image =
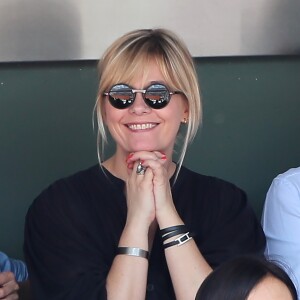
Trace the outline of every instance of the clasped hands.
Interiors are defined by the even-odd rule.
[[[163,212],[174,208],[169,181],[169,178],[172,174],[172,168],[175,170],[174,162],[168,160],[164,153],[157,151],[150,152],[148,151],[139,151],[128,155],[126,160],[128,172],[128,178],[126,184],[126,192],[128,211],[128,218],[139,219],[140,222],[145,222],[149,226],[155,218],[159,222],[160,217],[163,217]],[[146,169],[145,173],[141,176],[137,171],[140,162]]]

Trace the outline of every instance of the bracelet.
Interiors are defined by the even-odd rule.
[[[173,241],[165,244],[163,245],[165,250],[167,248],[175,245],[180,246],[184,244],[193,238],[191,237],[189,232],[188,232],[184,234],[179,237]]]
[[[117,255],[118,254],[123,254],[133,256],[140,257],[148,259],[149,257],[149,252],[140,248],[134,247],[118,247]]]
[[[185,225],[183,224],[179,225],[177,225],[165,228],[160,230],[161,236],[165,236],[164,235],[174,231],[176,231],[180,229],[185,228]]]
[[[162,236],[162,241],[164,241],[170,238],[180,234],[186,233],[187,231],[185,227],[185,225],[183,228],[175,230],[175,231],[168,233]]]

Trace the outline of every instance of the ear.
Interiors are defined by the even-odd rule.
[[[188,122],[188,118],[183,118],[183,120],[181,121],[183,124],[187,124]]]
[[[189,112],[188,108],[188,104],[187,101],[184,105],[183,117],[181,122],[185,124],[188,122]]]

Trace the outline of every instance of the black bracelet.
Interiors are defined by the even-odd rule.
[[[180,246],[184,244],[190,240],[192,239],[192,237],[189,232],[188,232],[184,234],[173,241],[165,244],[163,245],[165,250],[167,248],[168,248],[175,245]]]
[[[187,231],[185,227],[185,226],[181,228],[169,233],[162,236],[162,241],[164,241],[170,238],[180,234],[186,233]]]
[[[160,230],[161,236],[163,236],[168,233],[184,228],[185,228],[185,225],[183,224],[179,225],[177,225],[165,228]]]

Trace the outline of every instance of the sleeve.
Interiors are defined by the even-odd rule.
[[[265,247],[265,236],[261,226],[254,212],[248,203],[246,193],[232,184],[220,181],[217,185],[212,188],[206,198],[207,202],[205,216],[206,221],[205,230],[202,234],[202,245],[200,245],[200,249],[210,265],[214,268],[226,261],[240,255],[247,255],[251,254],[258,255],[263,255]]]
[[[106,277],[110,267],[105,260],[99,248],[88,239],[89,233],[84,227],[79,225],[85,223],[80,216],[72,217],[72,206],[69,201],[76,203],[76,193],[68,191],[64,188],[57,191],[52,187],[41,194],[33,203],[29,209],[26,217],[24,250],[26,262],[27,262],[32,291],[34,299],[53,300],[75,300],[79,299],[100,300],[107,298],[106,291]]]
[[[13,272],[15,276],[17,282],[21,282],[27,280],[28,276],[27,268],[24,262],[20,260],[13,259],[9,259],[10,268],[9,268],[11,272]]]
[[[24,262],[23,261],[9,258],[5,253],[1,252],[0,253],[0,272],[9,271],[15,274],[16,281],[21,282],[26,280],[28,276],[28,274],[26,266]]]
[[[271,259],[273,259],[283,263],[299,290],[300,270],[300,241],[299,237],[300,223],[300,195],[299,190],[296,185],[286,180],[281,180],[277,178],[272,183],[267,194],[263,212],[262,223],[267,239],[266,255]]]
[[[8,258],[6,254],[0,251],[0,272],[8,271],[7,270],[7,264]]]

